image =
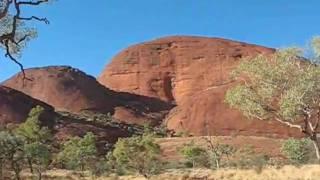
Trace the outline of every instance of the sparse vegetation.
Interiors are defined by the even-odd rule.
[[[24,154],[23,147],[24,143],[22,139],[9,132],[5,131],[1,131],[3,132],[0,132],[0,136],[1,164],[1,173],[0,175],[3,176],[3,170],[7,171],[10,170],[14,172],[14,175],[15,179],[19,180],[21,179],[20,174],[21,171],[23,167],[22,167],[24,163]]]
[[[310,159],[310,154],[312,154],[311,151],[310,146],[312,142],[308,139],[295,139],[291,138],[291,139],[286,140],[283,144],[281,149],[282,153],[286,156],[291,163],[296,164],[302,164],[307,163]]]
[[[113,151],[112,156],[114,157],[118,167],[123,169],[128,172],[133,172],[138,173],[146,177],[148,177],[153,174],[156,174],[160,172],[162,167],[162,163],[160,159],[160,146],[154,142],[153,136],[149,134],[145,134],[141,136],[136,136],[129,138],[122,138],[118,140]]]
[[[320,152],[319,143],[317,137],[317,132],[319,128],[320,116],[318,116],[320,100],[320,82],[319,53],[319,49],[317,45],[318,39],[313,41],[315,53],[315,57],[310,61],[306,61],[302,58],[302,52],[295,48],[279,51],[272,55],[268,56],[260,55],[252,59],[243,62],[233,73],[234,77],[243,82],[243,83],[229,90],[226,95],[226,101],[230,106],[243,112],[248,117],[261,120],[275,120],[291,128],[296,128],[305,134],[313,143],[316,154],[316,158],[320,161]],[[301,119],[304,123],[299,123]]]
[[[188,167],[193,167],[191,168],[200,167],[209,167],[209,163],[208,154],[205,149],[197,145],[192,141],[192,142],[185,144],[180,150],[180,152],[186,160],[185,165]]]
[[[221,162],[222,158],[226,157],[225,161],[227,161],[230,156],[232,156],[236,149],[232,146],[227,144],[222,144],[212,138],[212,136],[209,136],[205,138],[207,147],[207,151],[211,168],[218,169],[221,167]]]
[[[235,167],[241,169],[254,169],[258,172],[261,172],[262,169],[269,164],[270,157],[268,155],[264,154],[260,154],[255,152],[252,146],[246,146],[245,147],[238,149],[235,153],[235,157],[236,157],[230,164],[231,167]]]
[[[72,138],[68,141],[63,144],[62,150],[58,155],[57,160],[69,169],[85,171],[83,170],[90,170],[93,165],[94,164],[97,157],[97,153],[95,137],[92,132],[88,132],[83,138],[78,137],[74,137]]]
[[[19,126],[15,131],[16,136],[20,137],[23,141],[23,149],[25,158],[31,172],[34,173],[34,168],[38,174],[40,180],[42,172],[46,170],[51,160],[50,144],[51,138],[52,140],[52,135],[48,128],[44,126],[41,126],[40,117],[44,113],[44,108],[40,106],[37,106],[30,111],[29,116],[25,122],[19,125]]]

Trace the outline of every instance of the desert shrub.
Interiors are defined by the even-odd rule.
[[[286,157],[290,162],[297,165],[307,163],[310,159],[310,157],[312,153],[311,144],[312,142],[308,139],[295,139],[291,138],[287,140],[282,144],[281,151]]]
[[[1,162],[0,177],[2,180],[3,176],[3,169],[9,168],[8,169],[8,170],[13,171],[15,175],[15,177],[14,178],[19,180],[20,178],[20,173],[23,167],[24,162],[24,154],[25,156],[23,149],[24,143],[22,139],[9,132],[5,131],[1,131],[0,134],[0,164]]]
[[[208,154],[206,150],[206,149],[200,147],[194,143],[194,141],[191,142],[183,145],[181,149],[179,149],[179,150],[181,154],[185,159],[185,165],[188,167],[193,167],[191,168],[198,167],[209,167]]]
[[[82,171],[92,169],[91,167],[93,166],[96,160],[97,155],[97,151],[95,143],[96,143],[94,134],[90,132],[89,132],[82,138],[78,137],[74,137],[69,140],[63,144],[63,146],[62,151],[58,154],[57,159],[58,163],[59,162],[67,168],[70,169],[74,170],[78,169]]]
[[[249,146],[238,149],[235,153],[235,156],[233,160],[233,161],[230,162],[230,166],[231,166],[242,169],[249,169],[253,168],[258,171],[258,172],[262,170],[262,168],[268,165],[270,158],[268,155],[264,154],[259,154],[254,151],[253,147]]]
[[[34,173],[34,169],[37,171],[39,179],[41,179],[42,172],[46,170],[49,164],[51,159],[51,155],[49,143],[52,138],[52,134],[47,127],[41,127],[39,118],[44,111],[44,107],[38,106],[31,110],[28,117],[26,121],[18,126],[13,132],[24,141],[23,146],[24,156],[27,162],[29,168],[32,173]]]
[[[211,168],[218,169],[221,167],[221,160],[225,157],[229,158],[228,157],[232,156],[235,151],[235,149],[233,146],[226,144],[221,144],[219,143],[207,149],[208,153],[210,165]],[[225,163],[226,163],[227,159],[224,159]]]
[[[49,141],[52,137],[52,135],[47,127],[41,126],[40,117],[43,112],[44,112],[44,108],[40,106],[37,106],[31,110],[26,121],[18,126],[15,130],[15,134],[22,137],[27,143],[38,142],[45,143]]]
[[[33,142],[35,143],[31,143],[25,144],[23,148],[24,154],[30,169],[33,174],[35,169],[38,175],[38,178],[41,179],[42,175],[43,172],[46,171],[50,163],[51,157],[51,153],[48,147],[44,144],[42,144],[38,142]]]
[[[156,174],[160,172],[162,168],[162,163],[159,157],[161,152],[160,147],[154,140],[153,136],[149,134],[145,134],[141,136],[136,136],[128,138],[122,138],[118,140],[113,151],[112,156],[115,160],[117,168],[123,171],[129,172],[138,173],[146,177],[148,177],[153,174]]]

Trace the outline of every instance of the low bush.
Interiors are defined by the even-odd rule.
[[[281,151],[289,161],[291,163],[297,165],[304,164],[310,162],[313,153],[312,146],[312,142],[308,139],[295,139],[291,138],[287,140],[282,144]]]

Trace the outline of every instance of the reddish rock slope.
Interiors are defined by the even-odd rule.
[[[40,119],[43,124],[53,130],[54,134],[57,139],[62,140],[66,139],[72,136],[82,136],[89,132],[93,132],[97,137],[100,142],[114,142],[120,137],[126,137],[131,134],[124,127],[108,125],[102,125],[96,124],[92,122],[87,122],[83,120],[78,120],[70,117],[62,116],[54,112],[54,108],[51,106],[45,103],[35,99],[23,93],[13,89],[0,85],[0,128],[6,127],[6,125],[11,124],[18,124],[24,122],[28,116],[31,109],[39,105],[45,108],[45,113],[40,116]]]
[[[4,85],[20,91],[53,106],[56,110],[77,113],[88,110],[106,114],[109,113],[115,118],[121,121],[132,123],[141,124],[147,122],[157,123],[163,119],[165,114],[171,109],[172,105],[155,98],[129,94],[131,93],[118,93],[108,89],[97,82],[96,79],[75,68],[64,66],[50,66],[47,67],[27,69],[25,72],[27,77],[33,81],[28,81],[22,82],[21,73],[14,76],[3,83]]]
[[[3,127],[10,123],[15,123],[13,124],[24,122],[26,118],[27,118],[30,111],[30,110],[38,105],[40,105],[45,108],[48,113],[53,113],[53,107],[50,106],[25,94],[13,89],[3,86],[0,85],[0,127]]]
[[[177,104],[176,108],[172,109],[166,120],[168,127],[177,131],[186,130],[196,135],[217,134],[229,135],[233,133],[238,134],[253,135],[284,136],[299,135],[299,132],[291,130],[278,123],[249,120],[245,118],[238,112],[229,108],[223,101],[227,88],[233,85],[229,78],[229,73],[240,61],[243,57],[254,56],[258,54],[269,54],[274,52],[275,49],[239,42],[216,38],[188,37],[168,37],[132,46],[119,53],[105,69],[98,79],[100,83],[113,90],[132,93],[144,96],[152,97]]]
[[[97,83],[95,83],[95,79],[76,69],[65,66],[49,66],[51,67],[38,68],[34,68],[26,70],[26,76],[33,81],[22,82],[21,72],[3,83],[4,85],[20,91],[35,98],[54,106],[57,110],[73,112],[79,112],[85,110],[90,110],[106,112],[111,112],[114,99],[111,98],[108,93],[104,93],[101,89],[105,89]]]

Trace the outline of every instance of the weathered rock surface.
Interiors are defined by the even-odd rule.
[[[89,132],[93,132],[97,137],[99,142],[114,142],[120,137],[125,137],[129,136],[133,132],[129,132],[125,126],[116,123],[103,125],[92,122],[89,122],[85,120],[81,120],[71,117],[66,116],[62,116],[55,112],[53,107],[41,101],[35,99],[23,93],[5,86],[0,85],[0,129],[6,127],[10,125],[14,127],[23,122],[27,119],[30,110],[38,105],[44,107],[45,111],[40,117],[40,120],[44,126],[48,126],[53,132],[58,140],[64,140],[70,137],[75,136],[82,136]]]
[[[39,105],[45,108],[46,112],[50,114],[54,113],[54,108],[51,106],[47,104],[33,98],[23,93],[13,89],[0,85],[0,127],[4,127],[8,124],[15,124],[19,123],[24,122],[28,115],[31,109]]]
[[[47,67],[27,69],[25,72],[27,77],[32,81],[25,80],[24,83],[20,73],[14,76],[3,83],[4,85],[20,91],[53,106],[57,111],[65,111],[75,113],[80,113],[86,111],[92,111],[107,114],[111,114],[116,119],[123,122],[142,124],[146,122],[150,122],[156,124],[163,119],[166,113],[170,110],[172,106],[171,104],[158,99],[144,96],[135,95],[128,93],[121,93],[115,92],[103,86],[97,82],[95,78],[90,76],[79,70],[68,66],[51,66]]]
[[[23,80],[20,73],[11,78],[3,83],[4,85],[20,91],[35,98],[54,106],[57,110],[74,112],[78,112],[86,110],[92,110],[102,112],[110,112],[114,103],[114,99],[109,94],[111,93],[104,93],[105,88],[95,82],[94,78],[76,69],[66,66],[48,66],[50,67],[28,69],[25,71],[27,78],[32,80]]]
[[[275,122],[270,122],[251,120],[246,119],[237,111],[229,108],[224,102],[224,95],[228,87],[230,87],[235,83],[230,81],[229,74],[232,69],[239,64],[242,58],[262,54],[270,54],[276,50],[270,48],[234,41],[216,38],[211,38],[178,36],[163,38],[132,46],[121,52],[113,58],[110,64],[108,64],[98,79],[99,82],[112,90],[131,93],[160,99],[164,101],[173,103],[178,106],[173,108],[166,119],[167,126],[171,129],[178,131],[188,131],[195,135],[219,134],[224,135],[236,134],[278,136],[283,137],[300,135],[300,133]]]

